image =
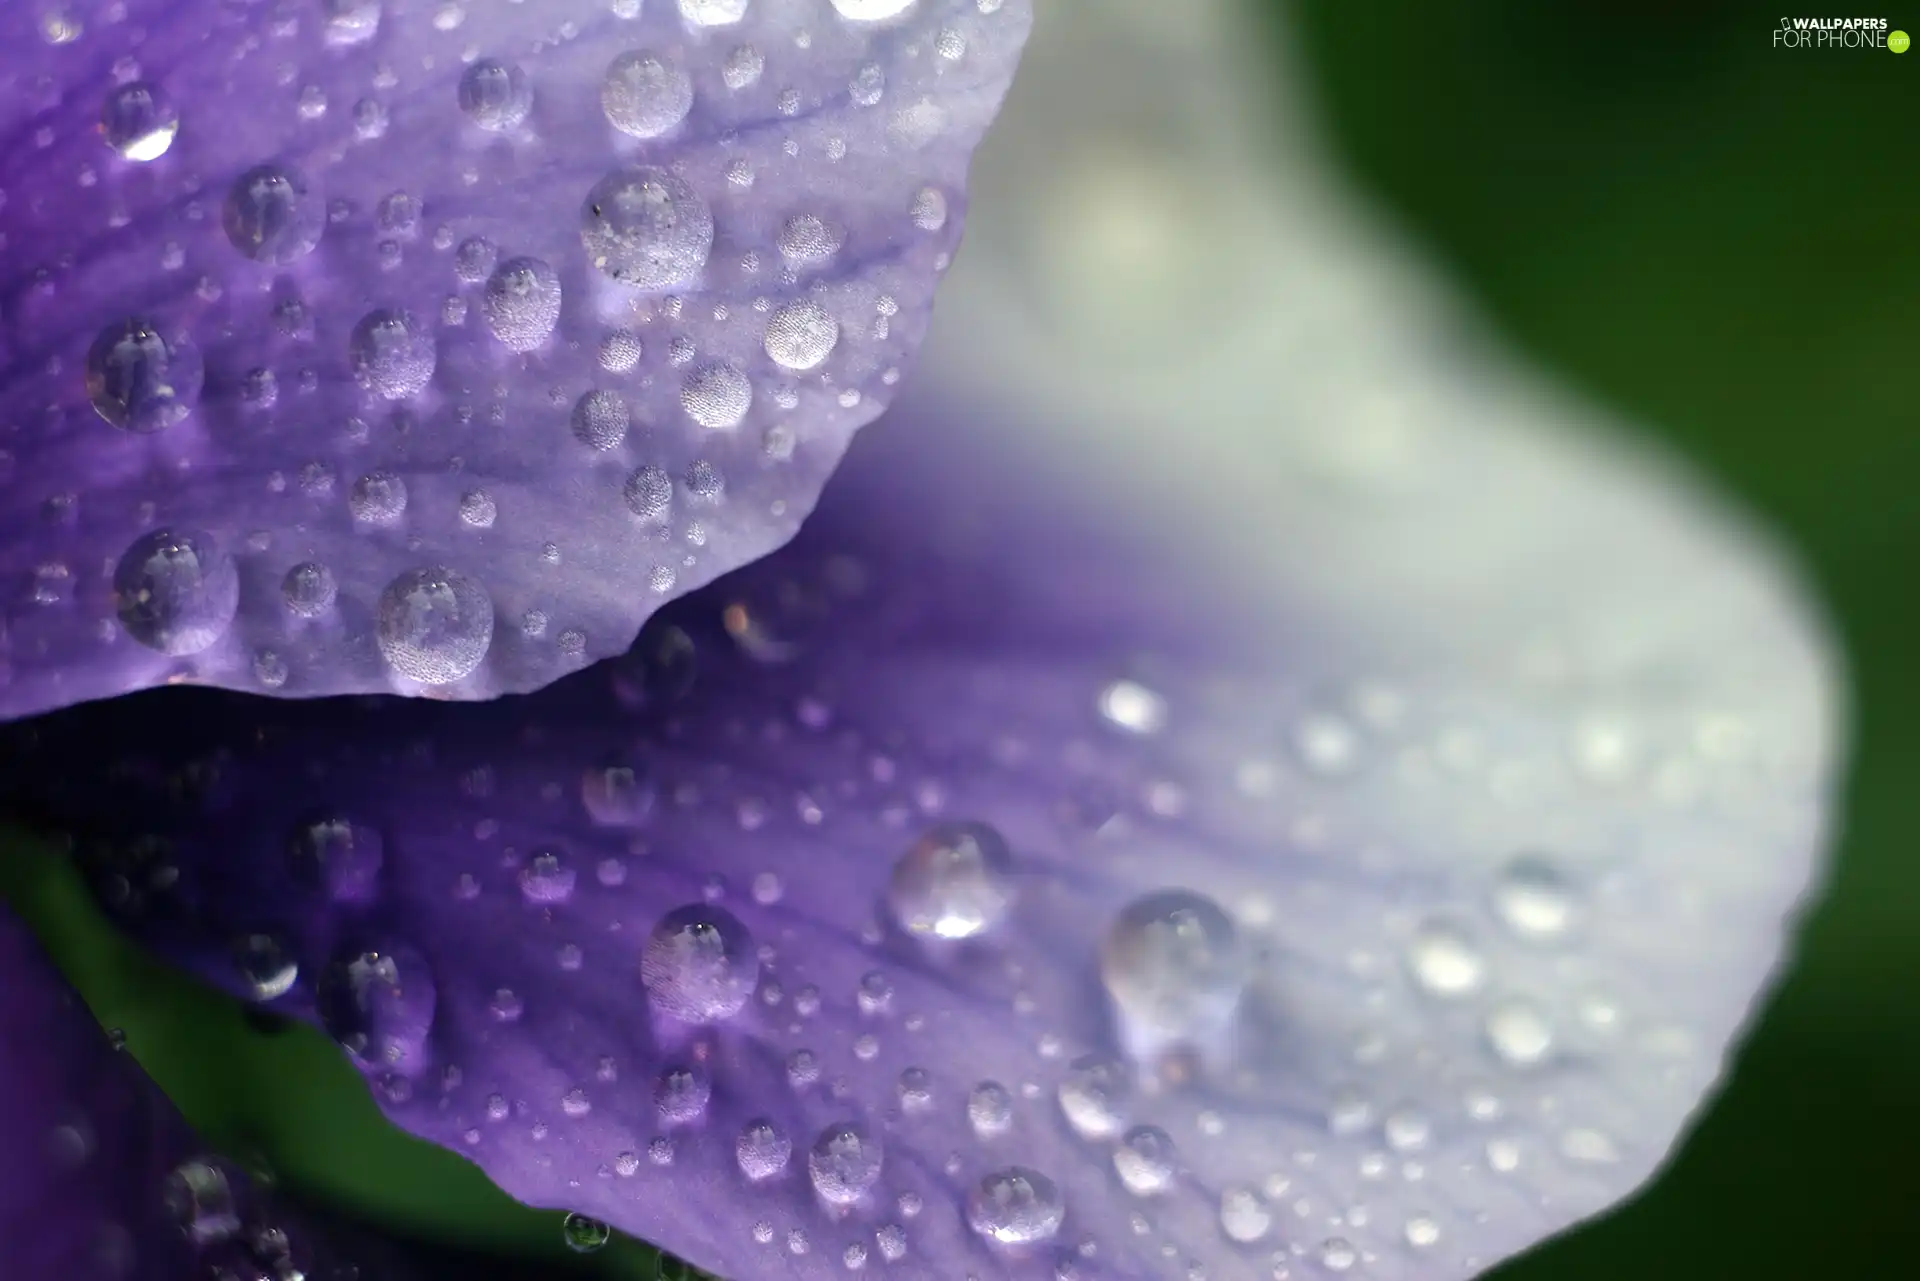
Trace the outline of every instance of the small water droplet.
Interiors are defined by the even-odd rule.
[[[776,1177],[785,1171],[791,1155],[791,1140],[767,1119],[755,1119],[744,1126],[736,1140],[735,1148],[736,1160],[743,1174],[750,1180],[760,1181]]]
[[[1499,918],[1517,937],[1534,942],[1556,941],[1566,934],[1574,917],[1575,905],[1573,890],[1564,876],[1548,861],[1536,855],[1522,855],[1507,865],[1496,884],[1492,903]]]
[[[659,55],[642,51],[632,51],[619,55],[608,68],[602,85],[601,100],[606,119],[622,132],[647,140],[665,134],[679,125],[690,112],[694,97],[692,81],[684,70]]]
[[[460,109],[480,128],[497,132],[511,130],[523,122],[531,110],[533,95],[525,74],[519,66],[494,59],[483,59],[468,66],[460,78],[457,93]]]
[[[1174,1146],[1170,1137],[1160,1128],[1149,1126],[1140,1126],[1128,1131],[1114,1150],[1112,1159],[1116,1171],[1127,1190],[1137,1196],[1151,1196],[1167,1191],[1173,1184],[1176,1171]]]
[[[381,309],[369,313],[356,324],[349,337],[349,360],[359,385],[387,400],[405,399],[421,393],[432,379],[438,360],[433,337],[410,312],[394,309]]]
[[[518,257],[501,264],[488,279],[482,301],[482,312],[491,333],[511,351],[528,352],[541,347],[552,336],[562,309],[562,286],[557,272],[546,261],[535,257]]]
[[[1544,1013],[1531,1003],[1521,1000],[1507,1000],[1497,1005],[1486,1015],[1485,1032],[1489,1043],[1500,1058],[1512,1067],[1532,1067],[1543,1061],[1553,1049],[1554,1029]]]
[[[1266,1204],[1256,1191],[1243,1187],[1230,1187],[1222,1192],[1219,1204],[1219,1218],[1223,1232],[1230,1240],[1242,1244],[1251,1244],[1264,1238],[1272,1226],[1272,1215]]]
[[[1133,1086],[1132,1073],[1125,1064],[1100,1056],[1086,1056],[1074,1061],[1056,1091],[1061,1112],[1078,1135],[1087,1140],[1111,1139],[1118,1136],[1127,1125],[1127,1107]]]
[[[1486,968],[1484,960],[1464,931],[1444,922],[1428,922],[1417,931],[1410,942],[1407,955],[1408,966],[1419,986],[1431,995],[1445,999],[1463,997],[1477,991],[1484,981]]]
[[[821,1198],[832,1205],[852,1205],[864,1198],[878,1180],[883,1165],[880,1143],[858,1126],[846,1123],[829,1127],[818,1136],[809,1153],[808,1165],[811,1182]]]
[[[1056,1185],[1045,1175],[1024,1167],[1015,1166],[986,1175],[970,1191],[966,1207],[968,1223],[976,1234],[1003,1247],[1025,1247],[1048,1241],[1056,1235],[1064,1217],[1064,1202]]]
[[[378,896],[384,863],[385,843],[378,830],[339,814],[328,814],[310,818],[296,825],[287,841],[287,868],[294,883],[340,903],[368,903]]]

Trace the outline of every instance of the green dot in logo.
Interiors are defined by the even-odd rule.
[[[1886,40],[1887,46],[1890,50],[1896,53],[1905,53],[1910,46],[1910,37],[1905,31],[1896,30],[1889,32]]]

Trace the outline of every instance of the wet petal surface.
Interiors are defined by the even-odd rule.
[[[48,1281],[207,1281],[236,1277],[306,1277],[311,1281],[407,1281],[430,1274],[400,1250],[279,1204],[251,1177],[232,1163],[208,1153],[128,1053],[110,1038],[47,960],[21,921],[0,908],[0,1122],[11,1142],[0,1171],[0,1251],[13,1275]],[[483,1276],[512,1276],[511,1266],[482,1272]]]
[[[1586,598],[1535,596],[1533,616],[1561,642],[1560,664],[1535,671],[1519,648],[1408,626],[1391,596],[1347,614],[1287,562],[1243,577],[1166,546],[1028,438],[1037,425],[903,410],[859,441],[813,519],[789,548],[662,612],[627,659],[493,705],[331,701],[275,706],[195,691],[162,691],[43,720],[16,771],[64,771],[110,737],[130,753],[109,808],[129,818],[118,833],[91,822],[81,847],[105,900],[137,933],[216,982],[321,1023],[355,1059],[398,1124],[474,1159],[513,1196],[603,1218],[727,1276],[834,1275],[854,1266],[899,1276],[1262,1276],[1367,1268],[1367,1276],[1459,1277],[1608,1202],[1646,1175],[1713,1076],[1811,867],[1826,763],[1819,668],[1777,585],[1648,500],[1623,513],[1687,575],[1694,594],[1621,634],[1591,627]],[[1518,585],[1491,565],[1461,599],[1478,612]],[[244,939],[269,941],[275,981],[234,960]]]
[[[924,330],[933,286],[957,246],[966,162],[1004,93],[1029,21],[1026,1],[927,0],[880,6],[812,0],[556,0],[441,4],[438,0],[103,1],[9,6],[0,17],[0,117],[9,132],[0,177],[0,381],[7,411],[0,425],[0,714],[14,715],[172,681],[302,696],[378,689],[464,699],[530,688],[626,646],[652,609],[789,538],[855,430],[888,400]]]

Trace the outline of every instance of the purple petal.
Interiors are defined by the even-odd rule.
[[[1650,649],[1553,694],[1496,674],[1500,651],[1428,646],[1387,601],[1347,615],[1299,581],[1297,616],[1257,578],[1206,571],[1029,439],[1046,424],[916,414],[909,405],[861,437],[809,525],[788,548],[663,612],[627,661],[497,704],[264,704],[173,690],[45,721],[35,748],[39,771],[72,770],[103,740],[126,743],[160,787],[90,803],[128,816],[125,837],[93,853],[97,881],[131,927],[201,973],[321,1022],[357,1061],[395,1122],[472,1159],[514,1197],[601,1217],[723,1275],[837,1276],[851,1263],[894,1276],[1261,1276],[1298,1265],[1421,1278],[1460,1277],[1616,1197],[1649,1171],[1712,1075],[1808,874],[1826,762],[1807,635],[1761,578],[1696,560],[1695,599],[1642,637]],[[1697,790],[1686,804],[1592,777],[1569,733],[1594,698],[1630,717],[1639,750],[1685,767]],[[261,989],[233,942],[259,936],[301,976]],[[1735,714],[1752,754],[1701,753],[1694,735]],[[1723,670],[1728,636],[1743,637],[1743,672]]]
[[[24,924],[0,907],[0,1131],[9,1137],[7,1158],[0,1166],[0,1253],[11,1276],[47,1281],[199,1281],[212,1277],[305,1276],[318,1280],[404,1281],[424,1275],[394,1247],[319,1225],[314,1217],[277,1203],[234,1165],[208,1153],[132,1058],[113,1043],[42,953]]]
[[[417,0],[98,0],[0,10],[0,114],[11,130],[0,174],[0,368],[10,413],[0,447],[1,716],[177,681],[298,695],[377,690],[471,698],[531,688],[626,645],[653,608],[786,540],[855,431],[884,405],[925,329],[932,289],[957,244],[966,161],[1004,93],[1030,19],[1026,0],[548,0],[457,5]]]

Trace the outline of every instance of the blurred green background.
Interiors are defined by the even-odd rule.
[[[1689,456],[1774,524],[1797,550],[1836,618],[1853,671],[1857,737],[1840,858],[1830,897],[1811,917],[1799,962],[1740,1056],[1730,1083],[1664,1177],[1634,1204],[1493,1274],[1497,1281],[1891,1276],[1909,1270],[1920,1184],[1920,826],[1920,498],[1920,416],[1914,375],[1920,344],[1920,53],[1772,49],[1779,14],[1888,16],[1894,28],[1920,34],[1920,5],[1785,6],[1670,0],[1304,0],[1270,5],[1304,51],[1323,123],[1351,174],[1525,352]]]
[[[1920,119],[1920,53],[1771,49],[1777,12],[1715,0],[1455,0],[1441,7],[1407,0],[1259,0],[1273,17],[1277,48],[1304,55],[1322,122],[1352,176],[1535,358],[1685,452],[1786,532],[1836,613],[1857,681],[1858,738],[1843,854],[1831,897],[1811,919],[1800,963],[1743,1053],[1730,1085],[1657,1187],[1628,1207],[1493,1274],[1502,1281],[1593,1278],[1810,1277],[1893,1271],[1909,1251],[1920,1177],[1920,868],[1905,857],[1920,829],[1907,789],[1920,774],[1920,591],[1920,503],[1910,494],[1920,463],[1911,363],[1920,340],[1920,174],[1909,155]],[[393,1227],[543,1258],[546,1276],[651,1276],[651,1255],[626,1242],[586,1259],[564,1250],[559,1217],[516,1208],[460,1160],[388,1131],[347,1065],[312,1032],[269,1024],[143,963],[107,933],[51,859],[0,859],[0,890],[55,933],[58,959],[183,1108],[227,1150],[268,1154],[282,1179]],[[1920,33],[1920,7],[1887,17]]]

